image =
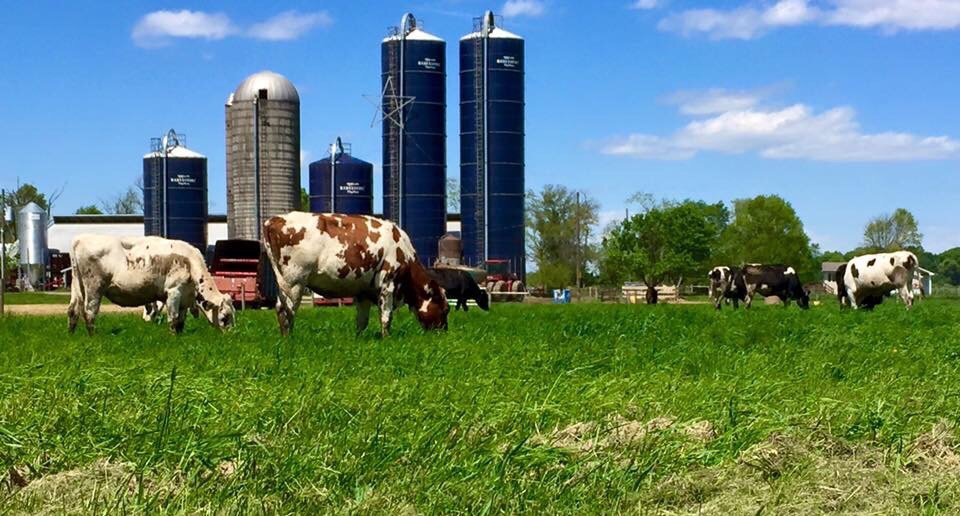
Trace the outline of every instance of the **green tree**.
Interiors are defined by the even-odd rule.
[[[819,266],[814,259],[813,250],[808,235],[804,232],[803,224],[790,204],[779,196],[770,195],[744,199],[735,200],[733,220],[723,233],[723,257],[727,263],[735,264],[750,263],[783,264],[794,267],[805,281],[813,281],[818,275]]]
[[[546,185],[540,193],[531,192],[527,193],[527,240],[529,257],[544,274],[533,276],[541,278],[539,285],[545,287],[564,287],[574,283],[578,261],[584,269],[596,263],[596,247],[590,244],[599,218],[599,203],[583,193],[579,197],[576,192],[559,185]]]
[[[10,210],[15,220],[16,212],[28,203],[33,202],[49,212],[51,204],[48,200],[46,195],[42,193],[33,185],[29,183],[19,184],[15,190],[7,192],[2,204]],[[16,220],[8,223],[4,220],[0,221],[4,226],[4,238],[7,243],[13,242],[17,239],[16,232]]]
[[[905,209],[899,207],[891,214],[884,214],[870,220],[864,230],[864,238],[863,247],[874,252],[888,252],[911,248],[915,250],[921,248],[922,242],[922,235],[919,231],[917,222],[912,213]]]
[[[95,205],[85,205],[87,206],[82,206],[76,210],[75,214],[82,215],[99,215],[103,214],[102,210]]]
[[[310,201],[309,196],[305,188],[301,188],[300,195],[300,210],[306,212],[310,212],[311,210],[310,205]]]
[[[847,260],[843,252],[837,251],[822,251],[824,252],[817,253],[816,256],[817,261],[821,262],[842,262]]]
[[[460,184],[457,179],[448,177],[446,181],[446,208],[448,213],[459,213],[461,208],[460,201]]]
[[[129,186],[126,191],[121,192],[109,199],[101,200],[99,208],[105,213],[120,215],[139,214],[143,213],[143,204],[142,191],[135,186]]]
[[[729,218],[729,214],[723,203],[711,204],[689,200],[678,203],[665,202],[633,216],[616,225],[604,238],[601,272],[606,280],[619,282],[629,280],[640,280],[650,289],[665,282],[677,284],[685,277],[697,276],[705,272],[709,265],[711,257],[718,246],[721,233]],[[656,302],[655,298],[648,298],[648,302]]]

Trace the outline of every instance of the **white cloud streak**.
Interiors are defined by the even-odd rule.
[[[704,35],[712,39],[753,39],[779,28],[812,24],[868,28],[878,28],[888,33],[904,30],[951,30],[960,28],[960,2],[953,0],[779,0],[775,2],[754,1],[729,10],[709,9],[692,9],[673,14],[661,20],[658,26],[661,30],[675,32],[685,36]]]
[[[144,47],[157,47],[167,45],[174,38],[189,38],[213,40],[223,39],[232,34],[237,30],[227,15],[220,13],[209,13],[186,10],[174,11],[160,10],[145,15],[136,24],[132,32],[132,37],[135,43]]]
[[[509,18],[524,16],[535,17],[543,15],[546,10],[545,4],[539,0],[507,0],[501,9],[501,12],[504,17]]]
[[[921,136],[900,132],[865,133],[861,129],[852,108],[844,106],[817,113],[807,105],[797,104],[778,108],[762,107],[760,95],[751,97],[748,93],[711,90],[699,96],[689,92],[673,96],[680,112],[696,118],[670,136],[635,134],[612,139],[600,149],[604,154],[649,159],[679,160],[691,158],[702,152],[716,152],[726,154],[754,153],[766,159],[798,159],[835,162],[863,162],[960,159],[960,141],[946,136]]]
[[[155,48],[169,45],[176,39],[196,39],[219,40],[238,35],[268,41],[287,41],[299,38],[314,28],[327,28],[334,22],[327,12],[300,13],[296,11],[286,11],[268,19],[254,24],[245,30],[241,29],[225,13],[213,13],[185,10],[175,11],[161,10],[149,13],[140,18],[134,27],[131,36],[136,45],[146,48]]]
[[[629,8],[636,10],[649,10],[658,7],[658,0],[635,0],[630,4]]]
[[[287,41],[296,39],[315,28],[326,28],[332,25],[333,21],[329,14],[323,11],[311,13],[300,13],[296,11],[286,11],[264,21],[251,26],[247,33],[251,37],[258,39],[270,41]]]

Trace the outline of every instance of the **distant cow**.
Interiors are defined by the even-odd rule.
[[[897,290],[908,309],[912,306],[914,295],[912,291],[913,279],[918,263],[917,257],[909,251],[898,251],[891,253],[884,253],[859,256],[852,259],[847,263],[842,278],[842,284],[838,273],[838,295],[845,294],[848,304],[854,308],[869,308],[880,303],[885,296],[892,291]]]
[[[771,265],[749,264],[739,269],[739,278],[734,278],[735,282],[742,281],[745,288],[745,295],[744,299],[747,307],[751,307],[753,295],[758,294],[765,297],[776,296],[787,306],[791,300],[796,300],[798,305],[802,308],[809,308],[809,296],[802,284],[795,270],[791,267],[784,265]]]
[[[733,305],[736,310],[739,306],[739,301],[746,297],[746,288],[739,268],[726,266],[717,266],[712,269],[708,275],[710,281],[709,288],[709,295],[717,310],[720,310],[724,301],[732,301]]]
[[[428,270],[428,274],[443,288],[448,299],[457,299],[456,310],[462,308],[465,312],[468,311],[467,300],[474,300],[481,309],[489,311],[489,294],[480,288],[473,276],[463,270],[448,268],[437,268]]]
[[[358,334],[368,326],[370,308],[375,301],[379,304],[382,336],[389,334],[395,302],[406,302],[424,329],[446,329],[449,309],[446,298],[439,284],[428,276],[425,268],[418,260],[408,235],[392,222],[362,215],[322,214],[292,212],[286,215],[271,217],[263,226],[263,242],[278,282],[279,292],[276,308],[280,332],[285,335],[292,331],[295,313],[306,288],[327,298],[354,297],[357,308],[356,326]]]
[[[93,334],[101,301],[104,296],[116,305],[131,307],[150,305],[160,301],[165,303],[171,331],[182,333],[186,311],[198,304],[211,323],[222,329],[232,325],[234,320],[234,311],[231,298],[219,292],[207,270],[202,256],[198,250],[185,242],[157,237],[138,237],[120,238],[111,236],[86,234],[75,237],[72,243],[71,260],[72,264],[71,301],[68,309],[69,331],[74,332],[80,316],[84,317],[89,334]]]

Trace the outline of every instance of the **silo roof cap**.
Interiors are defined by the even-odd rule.
[[[505,30],[498,27],[494,27],[489,33],[488,36],[491,38],[514,39],[524,39],[520,36]],[[473,32],[462,37],[461,40],[467,40],[477,38],[483,35],[479,32]]]
[[[30,202],[20,208],[17,212],[18,214],[41,213],[46,213],[46,211],[34,202]]]
[[[418,28],[407,33],[405,38],[406,40],[429,41],[443,42],[443,39]],[[383,39],[383,42],[400,40],[400,34],[396,34],[387,37]]]
[[[171,148],[166,154],[168,158],[205,158],[207,157],[184,146],[179,146],[179,145]],[[159,152],[152,152],[144,155],[144,159],[163,157],[163,153],[158,151]]]
[[[232,95],[228,100],[228,105],[235,101],[251,101],[258,97],[260,90],[266,89],[268,92],[268,100],[272,100],[291,101],[299,103],[300,99],[297,91],[292,82],[285,77],[272,71],[261,71],[246,78],[236,89]]]

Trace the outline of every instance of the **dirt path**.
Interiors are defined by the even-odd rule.
[[[16,315],[61,315],[66,316],[67,304],[25,304],[23,305],[6,305],[5,308],[6,313]],[[100,313],[138,313],[142,311],[142,308],[136,307],[122,307],[114,305],[102,305],[100,309]]]

